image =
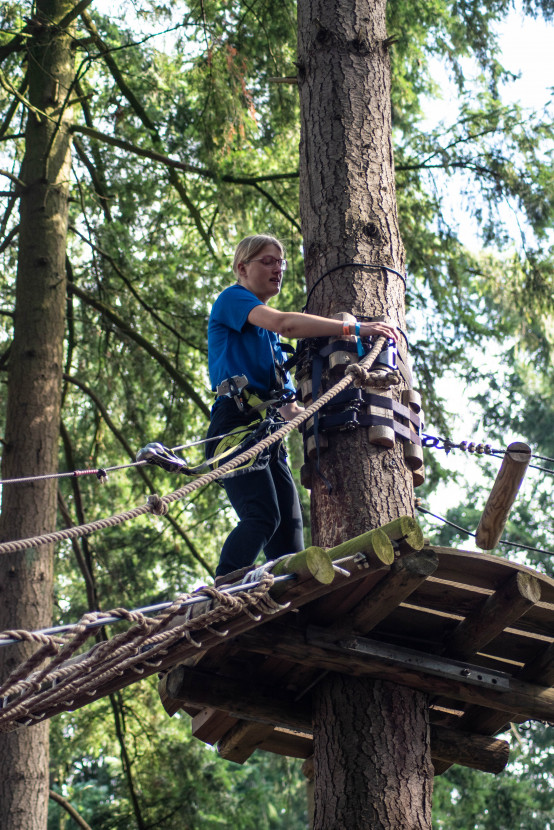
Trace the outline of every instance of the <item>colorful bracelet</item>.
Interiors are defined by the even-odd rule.
[[[350,323],[344,322],[342,324],[342,329],[343,335],[348,336],[350,335]]]
[[[361,324],[356,320],[355,325],[355,330],[357,350],[358,355],[361,359],[365,354],[365,351],[362,342],[360,334],[360,328]]]

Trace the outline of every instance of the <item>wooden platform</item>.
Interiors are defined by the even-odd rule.
[[[399,556],[391,566],[385,566],[258,627],[215,646],[167,673],[160,682],[161,699],[170,715],[181,709],[191,715],[193,735],[210,744],[216,744],[222,757],[242,763],[257,749],[303,758],[312,755],[310,692],[329,670],[384,679],[430,693],[431,752],[437,775],[454,762],[498,773],[508,761],[508,744],[493,737],[510,723],[534,719],[554,721],[554,579],[495,556],[432,546]]]

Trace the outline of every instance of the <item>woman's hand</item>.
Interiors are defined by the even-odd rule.
[[[360,336],[383,336],[389,339],[393,339],[396,343],[398,340],[398,329],[391,324],[381,321],[376,321],[372,322],[360,322]]]
[[[284,405],[279,408],[279,412],[282,417],[287,421],[291,420],[305,410],[297,404],[296,400],[292,402]]]

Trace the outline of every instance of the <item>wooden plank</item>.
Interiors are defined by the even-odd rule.
[[[366,577],[359,580],[354,584],[340,588],[332,596],[328,595],[324,596],[310,604],[309,613],[310,621],[316,624],[325,625],[342,617],[349,612],[366,596],[369,591],[385,577],[389,569],[382,568],[378,571],[368,573]]]
[[[433,652],[440,648],[462,618],[459,615],[415,607],[405,603],[373,630],[374,636],[378,635],[389,641],[402,643],[409,646]],[[516,668],[520,668],[553,641],[553,637],[547,637],[515,628],[507,628],[485,649],[488,655],[511,664]]]
[[[442,611],[448,611],[454,608],[458,614],[465,617],[475,612],[495,591],[440,579],[433,575],[423,582],[412,594],[409,601],[411,605]],[[554,605],[539,601],[528,609],[525,614],[518,622],[518,626],[532,632],[549,636],[554,636]],[[507,579],[521,573],[525,576],[525,572],[513,571]],[[543,582],[539,580],[539,584],[543,589]],[[501,590],[502,586],[498,586],[496,590]]]
[[[485,600],[473,613],[467,616],[456,627],[445,643],[444,653],[458,659],[468,658],[481,650],[499,636],[505,629],[513,624],[540,599],[540,583],[536,578],[522,572],[517,572],[509,577],[506,583]]]
[[[354,608],[351,612],[341,617],[331,628],[338,637],[341,632],[356,631],[366,634],[387,617],[425,581],[434,571],[438,564],[438,558],[436,554],[426,551],[420,551],[415,553],[407,554],[396,561],[389,572]]]
[[[479,587],[493,591],[497,590],[507,579],[511,573],[516,571],[525,572],[539,579],[541,583],[542,598],[544,602],[554,604],[554,578],[541,574],[530,567],[511,562],[504,558],[483,553],[478,553],[432,545],[425,548],[435,551],[439,557],[439,564],[435,576],[448,581]]]

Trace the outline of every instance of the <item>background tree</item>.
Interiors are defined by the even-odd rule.
[[[300,308],[305,299],[298,210],[299,93],[294,85],[269,79],[296,76],[296,6],[291,2],[126,2],[105,8],[98,1],[68,5],[78,13],[68,31],[75,58],[75,79],[63,113],[74,118],[68,242],[62,248],[68,281],[59,455],[61,470],[131,464],[138,448],[155,439],[173,447],[203,437],[210,398],[205,367],[205,322],[212,298],[230,280],[230,255],[239,237],[264,227],[285,239],[292,264],[280,302],[283,308]],[[553,120],[503,105],[500,91],[510,72],[500,64],[493,26],[511,9],[511,3],[410,3],[388,0],[387,20],[392,66],[392,116],[400,231],[407,251],[409,340],[429,424],[444,433],[450,423],[433,388],[447,365],[460,375],[479,372],[490,386],[486,427],[502,438],[513,415],[530,411],[524,399],[533,397],[533,416],[521,415],[521,431],[551,456],[547,437],[531,430],[548,412],[552,263],[547,233],[552,224],[552,179],[547,147]],[[214,827],[224,813],[247,827],[303,826],[303,807],[294,785],[290,797],[279,790],[279,761],[273,773],[266,758],[231,772],[208,751],[189,742],[186,723],[164,716],[148,682],[83,711],[54,719],[52,747],[52,785],[73,801],[93,827],[182,826],[183,803],[192,827]],[[138,605],[166,597],[209,578],[230,518],[219,488],[206,489],[162,519],[142,521],[55,549],[54,620],[71,621],[88,608]],[[5,206],[0,219],[0,324],[0,381],[5,385],[15,349],[14,319],[19,223],[18,210],[29,105],[32,49],[39,40],[34,3],[8,1],[3,7],[0,47],[0,132]],[[146,492],[171,490],[174,480],[154,468],[113,471],[103,488],[93,476],[58,481],[58,524],[77,524],[144,502]],[[420,128],[421,98],[439,92],[428,67],[432,56],[442,56],[459,91],[460,115],[431,133]],[[489,248],[482,255],[464,250],[444,203],[457,170],[463,172],[467,197],[459,206],[472,210]],[[438,803],[450,822],[463,826],[454,769]],[[505,377],[476,366],[472,347],[484,352],[492,344],[504,356]],[[526,243],[511,247],[501,204],[514,204],[523,224]],[[447,471],[428,453],[426,495]],[[532,776],[521,783],[536,810],[548,810]],[[58,829],[66,820],[60,805],[51,803],[50,823]],[[550,2],[526,4],[527,13],[551,15]],[[32,461],[23,473],[51,472],[57,465]],[[11,617],[3,627],[35,627],[35,622]],[[17,485],[4,485],[2,502],[17,498]],[[469,57],[481,76],[470,82],[467,71]],[[288,762],[288,781],[296,781],[297,765]],[[6,395],[0,395],[0,417],[6,422]],[[524,747],[544,739],[533,729]],[[185,449],[188,460],[200,459],[199,449]],[[27,431],[20,429],[21,446],[30,447]],[[540,529],[547,543],[550,531],[546,517]],[[66,25],[51,28],[65,38]],[[153,731],[160,739],[152,753]]]
[[[19,191],[19,236],[13,329],[8,366],[8,390],[1,474],[6,478],[37,475],[48,469],[57,470],[66,287],[65,262],[70,166],[70,125],[73,112],[68,104],[73,76],[71,33],[74,5],[70,0],[44,0],[37,3],[27,65],[26,85],[28,97],[24,157],[19,175],[13,179]],[[0,785],[0,822],[7,827],[43,828],[46,822],[48,783],[48,724],[41,724],[32,735],[18,732],[0,737],[0,763],[4,771]],[[51,621],[53,578],[53,552],[50,546],[4,557],[0,574],[0,628],[42,628]],[[52,480],[26,483],[3,494],[0,533],[1,539],[25,538],[54,529],[56,521],[56,482]],[[0,673],[6,677],[23,655],[23,649],[12,649],[10,655],[4,650],[0,656]]]

